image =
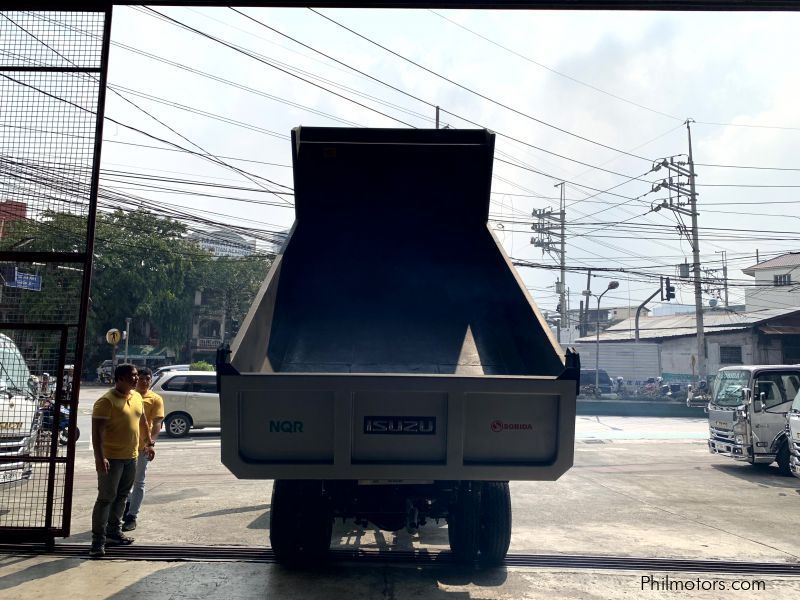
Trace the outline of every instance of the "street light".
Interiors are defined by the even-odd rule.
[[[609,283],[607,289],[597,297],[596,331],[596,354],[595,377],[595,395],[599,397],[599,372],[600,336],[600,303],[603,296],[606,292],[619,288],[619,281],[614,280]]]

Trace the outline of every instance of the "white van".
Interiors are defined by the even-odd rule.
[[[153,391],[163,397],[165,414],[164,427],[166,435],[173,437],[185,437],[191,429],[220,426],[220,407],[216,373],[212,371],[167,371],[152,386]]]

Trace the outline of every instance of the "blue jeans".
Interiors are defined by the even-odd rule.
[[[106,534],[119,534],[121,527],[121,521],[126,499],[133,483],[136,467],[136,459],[109,459],[109,471],[106,475],[98,473],[98,496],[92,512],[92,543],[105,544]]]
[[[147,467],[150,461],[147,458],[147,453],[140,450],[136,463],[135,478],[127,500],[129,504],[127,513],[131,518],[136,519],[145,495],[145,479]]]

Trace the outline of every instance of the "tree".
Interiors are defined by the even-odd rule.
[[[129,211],[98,212],[96,224],[91,300],[86,338],[85,364],[90,368],[111,353],[103,337],[109,328],[123,328],[126,316],[133,319],[132,340],[143,339],[146,328],[156,332],[160,345],[169,347],[179,352],[188,345],[191,333],[195,291],[200,288],[218,291],[228,319],[243,319],[271,262],[270,257],[258,255],[241,258],[215,258],[186,237],[187,229],[184,224],[146,211]],[[24,298],[25,321],[77,322],[82,277],[80,270],[49,265],[36,267],[42,276],[42,291],[17,290]],[[9,248],[25,239],[25,250],[81,252],[85,249],[87,219],[83,216],[69,213],[46,212],[40,219],[9,223],[0,244],[0,248]]]
[[[231,324],[234,319],[241,323],[248,311],[252,302],[272,263],[272,258],[264,255],[253,255],[242,257],[221,257],[206,264],[203,285],[203,289],[215,292],[220,310],[225,314],[227,333],[232,335]]]

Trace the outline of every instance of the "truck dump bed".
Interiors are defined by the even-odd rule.
[[[220,365],[223,461],[237,476],[259,478],[552,479],[571,467],[575,409],[575,381],[560,379],[566,367],[543,319],[487,225],[494,136],[485,130],[416,130],[296,128],[292,136],[297,220],[232,345],[231,368]]]

